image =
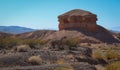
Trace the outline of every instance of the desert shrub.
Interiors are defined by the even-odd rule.
[[[28,58],[28,62],[34,65],[38,65],[42,63],[42,59],[41,59],[40,55],[36,56],[32,56]]]
[[[39,44],[42,45],[46,44],[48,42],[40,39],[22,39],[18,38],[6,37],[5,38],[1,37],[0,38],[0,48],[10,49],[11,48],[14,46],[19,45],[26,44],[30,46],[30,47],[34,47],[34,46]]]
[[[118,62],[109,63],[111,64],[106,65],[105,70],[120,70],[120,61],[116,61]]]
[[[16,47],[17,51],[21,52],[25,52],[31,49],[29,46],[30,45],[20,45]]]
[[[98,60],[91,63],[97,64],[98,63],[102,65],[108,64],[107,63],[105,59],[104,53],[99,51],[96,51],[92,53],[92,57],[95,59],[96,59]]]
[[[18,38],[15,38],[7,37],[5,38],[1,38],[0,43],[0,47],[3,48],[11,48],[16,45],[18,45],[22,43],[22,40]]]
[[[59,40],[55,40],[51,42],[52,48],[54,48],[55,50],[55,48],[59,50],[69,49],[72,50],[76,47],[77,47],[78,43],[79,45],[80,39],[76,38],[66,38]]]
[[[59,66],[54,69],[56,70],[74,70],[72,66],[70,65],[61,65],[63,66]]]
[[[80,39],[76,38],[67,38],[62,40],[62,44],[69,45],[67,46],[73,47],[79,44],[80,43]]]
[[[44,45],[48,42],[46,41],[45,41],[38,39],[25,39],[23,44],[27,44],[32,48],[34,48],[34,46],[40,44],[40,45]]]
[[[77,38],[67,38],[60,40],[56,40],[55,43],[59,45],[63,45],[72,46],[77,46],[75,45],[79,44],[80,40]]]
[[[120,59],[120,55],[116,52],[111,50],[108,50],[105,54],[105,59],[107,60],[111,59],[115,60]]]

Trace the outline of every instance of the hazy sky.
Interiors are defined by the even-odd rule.
[[[97,14],[98,18],[97,24],[98,23],[100,25],[105,27],[106,28],[116,30],[114,29],[119,29],[120,31],[120,0],[0,0],[0,26],[20,26],[32,28],[37,29],[58,29],[58,21],[57,16],[66,12],[73,9],[81,9],[91,11],[93,13]]]

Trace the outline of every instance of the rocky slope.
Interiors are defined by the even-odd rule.
[[[53,41],[51,40],[59,40],[65,38],[77,38],[81,40],[81,43],[119,43],[118,39],[114,38],[116,37],[114,36],[108,31],[100,26],[99,26],[98,30],[99,29],[96,33],[94,33],[83,31],[68,30],[57,31],[49,30],[41,30],[30,32],[25,33],[16,35],[16,37],[24,39],[38,39],[49,40]]]
[[[0,36],[1,38],[10,37],[15,36],[12,34],[8,33],[0,32]]]
[[[24,39],[41,39],[45,38],[55,32],[57,31],[53,30],[35,30],[37,31],[28,32],[16,35],[16,37],[18,37]]]
[[[58,70],[59,68],[61,69],[65,69],[63,68],[70,70],[68,69],[73,70],[96,70],[95,66],[90,64],[96,64],[98,61],[94,59],[91,58],[91,53],[92,53],[90,49],[86,47],[87,48],[83,47],[80,47],[79,45],[79,50],[73,50],[75,51],[70,50],[66,51],[67,50],[61,51],[51,51],[49,48],[48,50],[34,49],[24,51],[12,50],[0,50],[1,53],[0,54],[1,58],[0,56],[0,70],[7,70],[20,69],[24,70],[28,69],[33,70]],[[32,56],[36,57],[31,60],[29,60],[30,57],[34,57]],[[25,46],[25,47],[28,45],[21,45],[21,46]],[[16,48],[19,47],[20,47],[20,46],[16,46]],[[86,55],[87,54],[89,55]]]

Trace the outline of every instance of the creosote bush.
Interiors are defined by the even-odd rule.
[[[7,48],[12,48],[13,46],[22,44],[22,40],[18,38],[13,38],[8,37],[4,38],[0,38],[0,48],[4,48],[9,49]]]
[[[67,38],[62,40],[62,44],[69,45],[67,46],[73,47],[80,43],[80,39],[76,38]]]
[[[27,39],[23,40],[24,44],[28,44],[31,48],[34,48],[34,46],[40,44],[40,45],[44,45],[48,42],[46,41],[45,41],[38,39]]]
[[[76,38],[64,38],[60,40],[55,40],[51,42],[52,47],[54,47],[59,46],[56,48],[62,49],[60,50],[64,50],[66,48],[67,49],[71,49],[71,51],[74,47],[78,47],[76,46],[80,43],[80,39]],[[65,47],[64,48],[64,46],[65,46]]]
[[[44,41],[40,39],[22,39],[18,38],[6,37],[4,38],[0,37],[0,48],[10,49],[11,48],[14,46],[26,44],[30,46],[32,48],[34,48],[35,45],[44,45],[48,42],[46,41]]]

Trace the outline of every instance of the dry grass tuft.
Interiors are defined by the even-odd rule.
[[[92,57],[96,59],[111,60],[119,60],[120,58],[120,57],[119,53],[116,52],[112,50],[109,50],[105,52],[99,51],[97,51],[93,52]]]
[[[64,64],[65,62],[65,60],[61,58],[57,60],[56,63],[59,64]]]
[[[92,53],[92,57],[96,59],[104,59],[102,53],[100,51],[96,51]]]
[[[115,62],[108,64],[105,68],[105,70],[120,70],[120,61],[116,62]]]
[[[39,55],[37,56],[32,56],[28,58],[28,62],[29,62],[34,65],[38,65],[42,63],[42,60],[40,56]]]
[[[56,67],[56,69],[54,70],[74,70],[74,68],[70,65],[65,65],[63,66],[64,65]]]
[[[105,55],[105,59],[108,60],[113,59],[111,60],[116,60],[120,59],[120,56],[117,52],[110,50],[106,52]]]
[[[17,51],[21,52],[25,52],[31,49],[28,45],[19,45],[21,46],[17,46]]]

